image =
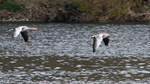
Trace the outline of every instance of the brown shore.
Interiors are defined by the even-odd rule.
[[[11,0],[8,2],[14,2],[21,7],[21,11],[20,9],[14,11],[9,8],[9,10],[6,8],[0,8],[0,18],[0,22],[68,22],[83,23],[81,22],[88,23],[100,23],[119,22],[149,22],[150,20],[150,6],[149,8],[150,2],[147,0],[136,0],[138,1],[132,0],[126,0],[122,1],[116,0],[108,0],[110,1],[102,0],[61,0],[63,1],[55,0],[56,1],[50,0],[32,0],[28,1],[24,0]],[[2,0],[4,1],[0,3],[0,7],[5,3],[7,4],[8,0]]]

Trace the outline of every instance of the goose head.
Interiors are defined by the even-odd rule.
[[[39,29],[37,28],[24,26],[22,27],[22,31],[28,30],[32,30],[37,31]]]

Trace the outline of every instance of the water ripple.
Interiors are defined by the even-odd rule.
[[[127,25],[123,25],[105,24],[101,25],[95,24],[39,24],[16,24],[1,24],[0,45],[0,83],[35,83],[39,84],[56,83],[60,84],[64,83],[89,83],[89,84],[93,83],[97,84],[102,83],[108,84],[117,83],[149,83],[150,71],[150,57],[149,59],[150,54],[149,49],[150,51],[150,45],[149,38],[150,34],[149,32],[150,30],[149,25],[140,24]],[[101,33],[99,32],[117,33],[121,35],[118,37],[111,37],[110,44],[107,48],[106,46],[99,47],[95,55],[92,52],[92,42],[89,37],[94,34]],[[26,44],[21,37],[16,38],[12,38],[5,32],[9,29],[20,25],[24,25],[38,27],[40,31],[34,32],[36,31],[30,31],[29,36],[30,34],[30,41]]]

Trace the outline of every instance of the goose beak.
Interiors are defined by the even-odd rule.
[[[119,36],[119,34],[114,34],[114,36]]]
[[[24,30],[32,30],[37,31],[39,29],[37,28],[36,28],[32,27],[34,28],[26,27],[25,26]]]
[[[37,28],[31,28],[32,30],[37,31],[39,29]]]

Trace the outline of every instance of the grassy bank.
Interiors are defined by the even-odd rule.
[[[52,22],[50,21],[59,22],[115,22],[137,22],[150,21],[150,2],[147,1],[149,0],[10,0],[0,4],[0,20],[9,19],[10,21],[14,19],[17,21],[17,19],[22,19],[28,21],[41,21]],[[9,18],[8,17],[6,19],[6,17],[8,14]]]

